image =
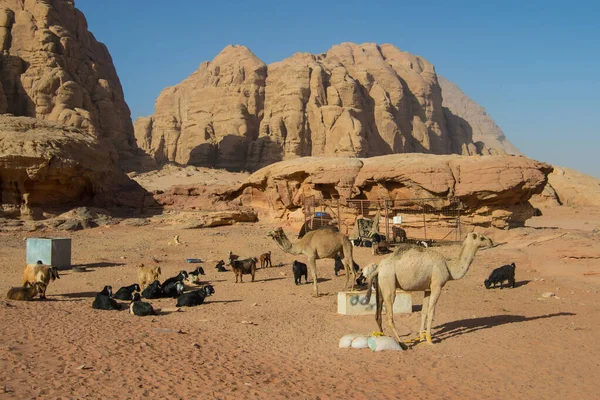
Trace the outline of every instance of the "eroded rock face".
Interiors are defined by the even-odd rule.
[[[552,173],[548,175],[548,184],[541,194],[534,196],[532,203],[536,206],[546,206],[559,205],[591,207],[600,207],[600,180],[593,177],[571,169],[557,166],[553,166],[554,169]]]
[[[345,199],[386,200],[458,198],[464,206],[463,215],[475,216],[486,215],[485,222],[498,227],[505,227],[509,224],[520,224],[533,215],[534,210],[528,201],[533,194],[541,193],[553,168],[547,164],[518,156],[481,156],[471,157],[452,155],[440,156],[420,154],[401,154],[361,159],[339,158],[307,158],[285,161],[270,165],[254,173],[243,184],[221,194],[223,199],[259,209],[265,214],[284,219],[304,204],[306,197],[319,199],[340,197],[343,203]]]
[[[152,197],[140,186],[117,168],[112,148],[86,130],[32,118],[0,116],[0,212],[9,216],[27,216],[41,219],[43,211],[49,208],[65,209],[82,205],[117,206],[126,206],[141,209],[153,203]]]
[[[415,152],[437,154],[476,154],[503,153],[494,135],[494,150],[490,151],[483,139],[473,134],[468,121],[455,119],[453,113],[442,106],[442,90],[433,66],[422,58],[402,51],[391,45],[342,43],[321,54],[298,53],[287,59],[267,66],[244,46],[229,46],[212,61],[201,64],[200,68],[184,81],[163,91],[156,102],[155,115],[135,121],[135,134],[138,145],[160,162],[168,161],[203,166],[213,166],[235,170],[254,170],[274,162],[306,156],[370,157],[391,154]],[[482,142],[476,144],[474,138]]]
[[[460,149],[456,148],[454,152],[460,154],[481,154],[486,148],[488,154],[506,154],[521,155],[518,149],[509,142],[500,128],[487,113],[485,109],[470,98],[456,85],[438,74],[438,81],[442,90],[443,98],[442,104],[449,128],[454,135],[464,139],[457,141],[463,143]]]
[[[87,29],[87,23],[82,13],[74,7],[74,2],[61,0],[1,0],[0,8],[0,112],[57,122],[89,132],[116,150],[113,154],[125,159],[130,156],[135,143],[129,108],[125,102],[122,89],[110,55],[106,47],[97,41]]]
[[[211,62],[203,62],[197,71],[178,85],[164,90],[156,101],[156,113],[151,117],[137,119],[135,129],[138,146],[150,154],[159,162],[172,161],[182,164],[223,168],[235,170],[244,168],[248,144],[256,139],[264,106],[264,96],[266,73],[266,65],[244,46],[228,46]]]

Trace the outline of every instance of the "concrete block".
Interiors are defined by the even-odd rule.
[[[51,265],[58,268],[67,268],[71,266],[71,238],[28,238],[26,242],[26,264],[35,264],[39,260],[47,265]]]
[[[363,291],[344,291],[338,293],[338,314],[349,315],[374,315],[376,310],[376,293],[374,290],[369,303],[366,303],[366,290]],[[412,313],[412,298],[410,293],[397,289],[393,309],[393,314],[404,313]],[[386,313],[385,304],[383,307],[383,312]]]

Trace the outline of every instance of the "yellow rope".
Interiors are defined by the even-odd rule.
[[[371,336],[378,337],[385,336],[383,332],[381,332],[375,331],[371,333]]]

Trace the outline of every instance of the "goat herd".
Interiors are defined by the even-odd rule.
[[[200,275],[205,275],[204,268],[198,267],[192,272],[180,271],[177,276],[166,279],[162,284],[158,279],[162,271],[159,266],[151,267],[141,264],[137,266],[139,284],[122,287],[113,295],[112,286],[106,286],[96,295],[91,308],[105,310],[119,310],[123,307],[115,300],[130,301],[129,310],[131,314],[138,316],[157,315],[156,311],[151,304],[140,299],[177,298],[177,307],[202,305],[206,297],[213,295],[215,291],[212,285],[201,283]],[[46,288],[50,282],[60,278],[57,268],[42,263],[38,260],[37,264],[29,264],[25,266],[23,286],[11,288],[7,294],[7,299],[14,300],[30,300],[39,295],[39,299],[45,299]],[[235,282],[243,283],[242,275],[251,275],[254,282],[258,261],[263,269],[272,266],[270,251],[257,258],[240,259],[230,251],[228,264],[235,275]],[[515,287],[515,263],[494,269],[484,284],[486,288],[495,287],[498,283],[502,289],[504,281],[508,281],[509,286]],[[292,269],[295,285],[301,284],[302,275],[307,283],[307,265],[294,259]],[[335,276],[344,268],[341,258],[336,255],[334,267]],[[200,285],[199,289],[184,293],[184,282]],[[359,287],[366,282],[365,276],[369,271],[362,270],[356,282]],[[224,261],[220,260],[214,268],[219,272],[227,272]],[[353,269],[357,272],[361,268],[354,262]]]

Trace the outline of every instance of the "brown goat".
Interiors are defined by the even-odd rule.
[[[146,267],[143,263],[137,266],[138,272],[139,284],[142,291],[146,288],[146,286],[150,284],[159,278],[161,271],[160,266],[150,267]]]
[[[44,299],[47,297],[45,295],[46,289],[50,282],[60,278],[57,268],[49,265],[45,265],[40,262],[36,264],[27,264],[24,270],[23,287],[27,286],[32,285],[37,282],[41,282],[45,284],[43,292],[40,296],[40,299]]]
[[[255,274],[256,270],[257,258],[249,258],[251,259],[237,260],[233,260],[230,264],[234,273],[236,278],[235,283],[238,283],[238,276],[241,284],[243,282],[242,278],[243,274],[250,274],[252,277],[252,282],[254,282]]]
[[[265,268],[272,267],[271,256],[271,251],[268,252],[263,254],[259,257],[260,261],[261,268]]]
[[[36,295],[44,293],[46,289],[46,285],[42,282],[36,282],[30,287],[14,287],[9,290],[6,297],[10,300],[29,301],[33,299]]]

